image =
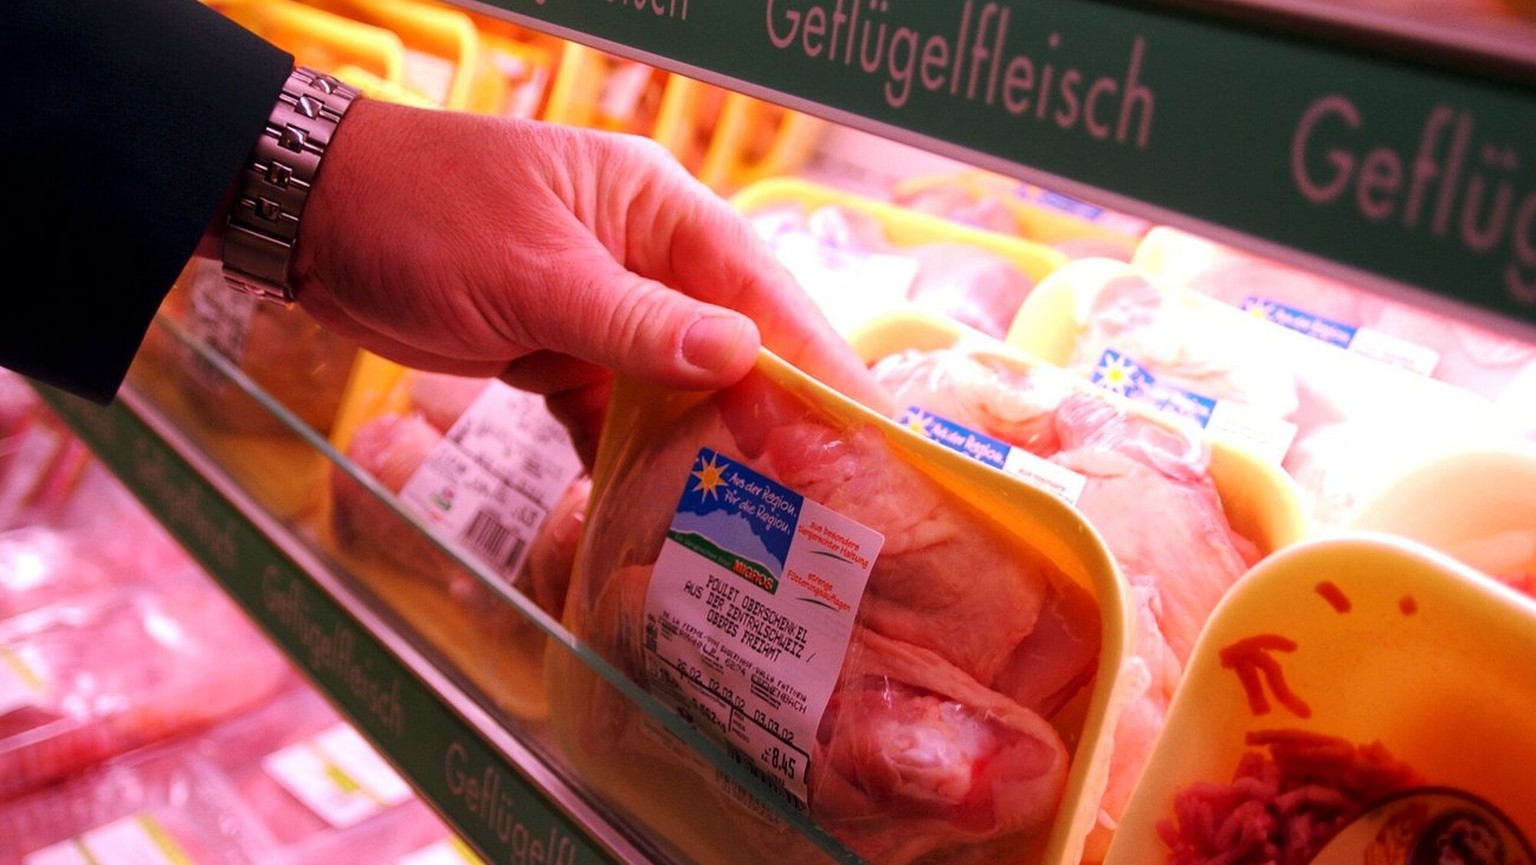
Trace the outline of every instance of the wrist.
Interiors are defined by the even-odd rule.
[[[335,132],[359,93],[332,77],[300,66],[288,78],[258,141],[221,211],[225,215],[214,223],[223,227],[221,236],[204,238],[198,252],[213,253],[223,261],[225,281],[231,288],[272,301],[287,303],[294,301],[291,273],[300,220]]]

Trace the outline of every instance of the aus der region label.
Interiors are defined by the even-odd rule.
[[[1216,436],[1239,443],[1254,453],[1272,462],[1281,462],[1289,450],[1297,431],[1294,424],[1265,414],[1248,406],[1228,400],[1219,400],[1160,382],[1152,372],[1128,355],[1113,349],[1105,349],[1093,369],[1090,379],[1099,386],[1165,413],[1191,421]]]
[[[1033,486],[1054,495],[1069,504],[1076,504],[1086,485],[1086,476],[1051,462],[1022,448],[1017,448],[1003,441],[972,430],[947,418],[913,406],[907,408],[899,418],[899,423],[927,438],[994,468],[1018,477]]]
[[[860,599],[884,538],[876,532],[706,447],[700,450],[681,497],[647,591],[644,653],[649,690],[702,732],[719,740],[771,787],[784,793],[790,805],[804,810],[815,734],[845,657]]]
[[[1240,309],[1259,319],[1285,328],[1331,346],[1373,359],[1412,373],[1427,376],[1432,374],[1439,360],[1438,352],[1374,329],[1351,325],[1257,296],[1249,296],[1239,305]]]

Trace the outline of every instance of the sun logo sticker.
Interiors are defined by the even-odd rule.
[[[906,412],[901,422],[904,427],[925,438],[930,437],[930,418],[919,409],[915,407],[909,407]]]
[[[699,493],[702,498],[718,498],[719,488],[725,485],[724,472],[724,466],[717,463],[714,454],[710,454],[707,458],[701,458],[699,469],[690,474],[697,479],[697,484],[693,491]]]
[[[1141,392],[1150,382],[1150,375],[1132,359],[1113,350],[1105,350],[1093,374],[1093,381],[1108,390],[1127,396],[1133,396]]]

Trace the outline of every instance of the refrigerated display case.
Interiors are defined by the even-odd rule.
[[[751,98],[830,123],[820,156],[796,167],[835,183],[838,165],[868,165],[858,180],[877,190],[909,179],[882,157],[910,152],[983,173],[1003,202],[1119,216],[1138,226],[1126,253],[1142,273],[1248,255],[1528,347],[1536,333],[1536,16],[1520,4],[1309,3],[1218,0],[898,3],[826,2],[706,3],[683,0],[579,4],[500,0],[449,6]],[[172,315],[162,315],[152,336],[196,358],[200,372],[236,387],[279,432],[262,439],[233,437],[202,422],[196,404],[146,355],[114,405],[103,409],[42,387],[43,397],[486,862],[731,862],[787,851],[812,860],[861,861],[797,801],[641,685],[625,669],[485,564],[431,535],[430,526],[316,428]],[[1424,514],[1393,514],[1387,488],[1356,523],[1334,513],[1343,542],[1389,538],[1345,555],[1355,571],[1469,587],[1456,612],[1485,625],[1505,654],[1523,652],[1536,628],[1536,604],[1442,551],[1456,546],[1533,571],[1522,517],[1481,537],[1445,539]],[[652,789],[594,776],[612,769],[577,757],[541,693],[538,667],[587,678],[644,722],[649,742],[725,793],[702,814],[671,806],[672,780]],[[326,536],[325,479],[341,475],[377,501],[377,538],[421,538],[487,597],[469,606],[340,554]],[[1534,802],[1515,778],[1530,767],[1530,680],[1501,661],[1478,675],[1497,689],[1507,762],[1494,789],[1509,824],[1494,823],[1508,849],[1528,851]],[[1268,585],[1309,579],[1306,595],[1339,614],[1354,603],[1386,603],[1312,541],[1282,529],[1268,549],[1299,548],[1261,574]],[[1092,807],[1055,828],[1041,862],[1077,862],[1085,853],[1122,865],[1144,854],[1091,835]],[[1040,358],[1071,365],[1069,298],[1000,336]],[[1165,767],[1205,763],[1217,774],[1231,768],[1185,738],[1183,754],[1153,754],[1161,796],[1177,796]],[[1125,815],[1139,845],[1158,843],[1164,801],[1134,802]],[[1226,684],[1212,645],[1190,669],[1203,677],[1187,690],[1201,697]],[[779,834],[760,852],[721,810],[739,809]],[[1040,284],[1070,270],[1060,250],[1030,250]],[[1521,390],[1502,378],[1486,401],[1518,416]],[[753,175],[737,168],[718,187],[754,202]],[[1106,779],[1081,772],[1071,783],[1085,802]],[[1479,661],[1476,640],[1446,650],[1460,662]],[[1359,709],[1318,706],[1319,716],[1358,719]],[[1343,675],[1333,668],[1297,674],[1302,683]],[[1276,608],[1244,596],[1241,616]],[[1167,710],[1169,719],[1192,715],[1189,698]],[[1527,514],[1530,502],[1515,497],[1501,512]],[[1166,232],[1185,232],[1199,248],[1168,242]],[[1223,623],[1232,646],[1249,630]],[[1373,697],[1405,714],[1414,704]],[[1433,604],[1434,590],[1419,589],[1416,603]]]

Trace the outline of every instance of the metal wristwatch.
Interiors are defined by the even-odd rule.
[[[331,76],[300,66],[292,71],[239,179],[235,200],[231,205],[223,240],[223,275],[230,288],[270,301],[287,304],[295,299],[288,273],[301,214],[333,133],[359,92]]]

